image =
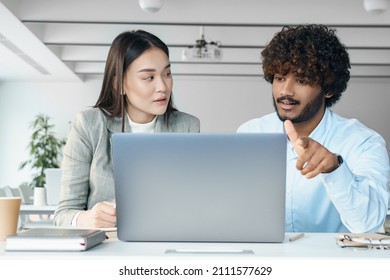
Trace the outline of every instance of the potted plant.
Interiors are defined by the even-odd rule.
[[[46,181],[45,176],[45,170],[49,168],[59,168],[59,157],[61,150],[65,143],[65,140],[57,137],[54,131],[54,125],[49,123],[50,117],[44,114],[38,114],[30,126],[33,130],[30,141],[27,147],[30,157],[28,160],[22,162],[19,167],[20,170],[28,166],[35,172],[29,185],[34,188],[34,204],[37,205],[46,205],[46,192],[45,185]],[[36,195],[35,192],[43,192],[43,197],[39,198],[39,195]]]

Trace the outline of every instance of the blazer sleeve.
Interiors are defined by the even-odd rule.
[[[83,113],[79,113],[72,124],[72,127],[63,151],[61,189],[60,200],[54,215],[54,224],[66,226],[71,225],[73,217],[80,211],[86,210],[87,206],[89,190],[89,176],[93,153],[93,143],[89,135],[89,130],[86,117]]]

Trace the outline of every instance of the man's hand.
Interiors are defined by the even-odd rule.
[[[319,143],[308,137],[299,137],[299,136],[293,124],[290,120],[286,120],[284,123],[285,130],[289,139],[293,145],[298,157],[296,164],[296,168],[300,171],[302,175],[309,179],[314,177],[321,173],[330,173],[338,167],[338,160],[336,155],[332,153],[327,149]]]

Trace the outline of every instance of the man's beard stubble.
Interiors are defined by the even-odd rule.
[[[289,97],[281,97],[277,99],[277,101],[276,102],[274,98],[272,98],[273,102],[273,105],[278,116],[281,121],[284,121],[288,119],[292,121],[294,123],[299,123],[307,121],[313,118],[321,108],[324,101],[324,95],[321,93],[314,99],[306,105],[298,116],[294,118],[289,118],[281,115],[277,107],[277,102],[284,101],[282,100],[287,100],[292,103],[300,104],[300,102]]]

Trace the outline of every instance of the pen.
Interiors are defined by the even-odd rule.
[[[301,238],[304,237],[304,233],[301,233],[290,237],[289,240],[291,242],[292,242]]]

